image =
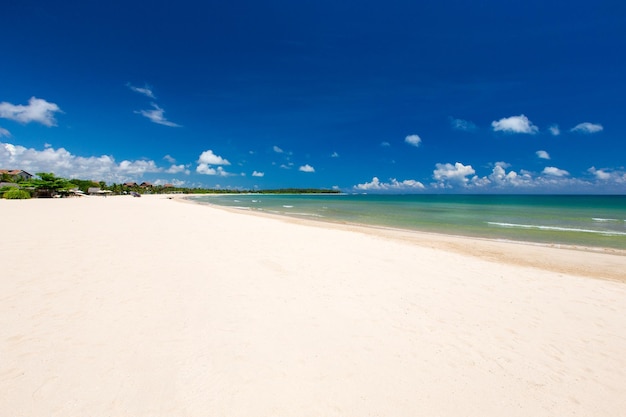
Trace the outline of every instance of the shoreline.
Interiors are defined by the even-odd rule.
[[[525,241],[506,240],[431,232],[374,225],[336,221],[325,218],[308,218],[300,216],[224,206],[207,202],[199,202],[189,198],[196,195],[184,195],[172,199],[191,204],[204,205],[221,210],[238,214],[266,217],[293,223],[355,231],[410,243],[425,247],[447,250],[488,260],[522,266],[537,268],[559,273],[565,273],[597,279],[604,279],[626,283],[626,250],[602,247],[593,247]],[[573,255],[571,252],[581,252],[588,254],[582,259]],[[551,258],[546,256],[545,249],[556,255]],[[521,257],[520,248],[524,249]]]
[[[595,252],[608,252],[626,254],[626,246],[609,244],[568,241],[560,241],[555,237],[552,241],[538,239],[534,240],[514,237],[505,233],[490,233],[486,231],[478,232],[468,232],[469,228],[462,233],[446,228],[428,229],[418,226],[419,222],[409,225],[393,225],[378,221],[371,222],[371,219],[365,222],[346,220],[340,218],[326,217],[325,215],[305,212],[300,213],[287,211],[276,208],[258,208],[254,206],[245,205],[241,206],[214,204],[223,207],[261,212],[300,219],[309,219],[324,222],[412,232],[451,236],[455,237],[506,242],[567,248]],[[594,234],[604,234],[604,231],[581,228],[566,228],[562,229],[558,226],[504,223],[484,220],[484,224],[493,224],[522,229],[546,229],[558,231],[567,231]],[[190,194],[181,197],[194,201],[198,198],[209,197],[209,199],[197,201],[201,204],[203,203],[212,204],[213,197],[218,201],[223,195]],[[536,195],[530,197],[545,197],[549,198],[556,197],[597,197],[593,195],[580,195],[562,196]],[[609,236],[626,236],[624,232],[608,229],[605,233]],[[622,223],[617,219],[594,218],[590,216],[595,221],[617,222]],[[605,198],[617,197],[624,198],[626,195],[606,195]],[[239,194],[244,197],[257,196],[253,194]],[[499,195],[487,196],[480,195],[475,197],[500,197]],[[513,197],[528,197],[526,194]],[[288,197],[297,195],[291,193]],[[553,217],[559,217],[555,213]]]

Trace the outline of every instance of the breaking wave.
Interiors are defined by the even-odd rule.
[[[487,224],[497,226],[509,228],[537,229],[542,230],[569,232],[586,233],[599,234],[607,236],[626,236],[626,232],[612,231],[607,231],[586,229],[572,228],[553,226],[532,225],[522,224],[509,223],[493,222],[486,222]]]

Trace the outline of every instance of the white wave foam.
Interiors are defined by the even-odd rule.
[[[322,218],[325,216],[313,213],[292,213],[292,214],[300,216],[317,217]]]
[[[487,224],[504,227],[515,228],[533,229],[548,230],[568,232],[591,233],[595,234],[599,234],[609,236],[626,236],[626,232],[608,231],[603,231],[586,229],[570,228],[561,227],[553,226],[529,225],[523,224],[503,223],[499,222],[486,222]]]
[[[291,205],[284,205],[281,207],[288,208],[292,208],[295,206]]]
[[[620,221],[618,219],[608,218],[592,218],[593,221],[602,222],[616,222]]]

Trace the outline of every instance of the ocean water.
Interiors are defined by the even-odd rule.
[[[544,195],[308,195],[226,194],[193,197],[194,201],[243,209],[330,221],[371,225],[457,235],[540,243],[626,249],[626,196]]]

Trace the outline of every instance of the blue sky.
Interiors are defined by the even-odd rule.
[[[626,81],[626,2],[601,0],[593,2],[517,1],[279,1],[68,1],[22,0],[3,5],[0,19],[0,168],[20,168],[32,172],[50,171],[62,176],[118,182],[130,181],[227,188],[333,187],[347,192],[626,193]]]

